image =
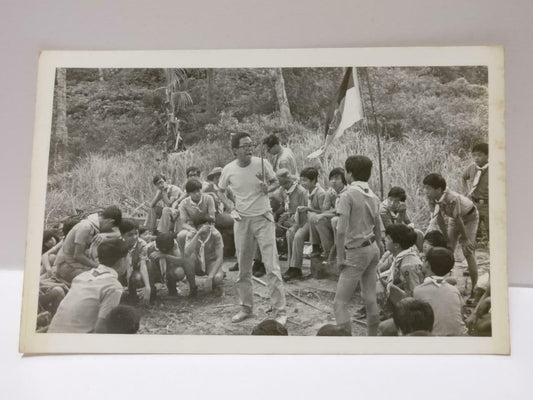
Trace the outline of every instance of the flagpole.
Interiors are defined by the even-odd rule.
[[[371,108],[372,113],[375,125],[375,131],[377,142],[379,169],[380,187],[381,197],[382,201],[384,197],[383,176],[382,163],[381,144],[379,130],[373,102],[373,95],[371,86],[369,80],[368,67],[364,67],[365,74],[365,78],[369,92]]]

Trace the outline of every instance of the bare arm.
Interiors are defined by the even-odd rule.
[[[50,255],[54,255],[58,253],[59,249],[63,246],[63,241],[60,241],[60,242],[43,254],[41,260],[42,264],[47,272],[50,273],[52,269],[52,267],[50,263]]]
[[[185,257],[190,257],[194,254],[197,244],[199,235],[199,231],[194,234],[194,235],[191,239],[186,241],[186,244],[184,249]]]
[[[379,213],[377,213],[376,216],[374,226],[374,236],[378,247],[380,251],[380,255],[383,255],[384,251],[382,240],[382,236],[381,229],[382,224],[381,217]]]
[[[220,199],[226,208],[228,210],[232,211],[235,207],[232,201],[228,199],[227,195],[226,194],[226,190],[224,189],[219,189],[217,193]]]
[[[150,208],[152,208],[156,206],[159,201],[160,201],[162,197],[161,196],[161,192],[162,191],[158,190],[155,195],[150,204]]]
[[[337,238],[336,242],[337,256],[337,265],[339,266],[345,262],[345,249],[344,245],[345,241],[345,233],[348,226],[348,216],[342,213],[339,217],[337,225]]]

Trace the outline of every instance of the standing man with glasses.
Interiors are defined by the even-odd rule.
[[[268,197],[268,185],[276,182],[276,177],[270,163],[266,160],[252,156],[254,146],[249,134],[245,132],[239,132],[232,135],[231,146],[236,159],[228,164],[223,168],[219,184],[219,197],[226,206],[235,222],[234,227],[235,240],[239,267],[239,276],[237,282],[237,287],[241,309],[232,319],[235,324],[252,316],[253,306],[253,291],[252,264],[255,247],[259,248],[267,272],[266,277],[272,309],[275,319],[284,326],[286,322],[286,302],[275,239],[275,224]],[[226,188],[230,188],[235,198],[235,205],[226,196]]]

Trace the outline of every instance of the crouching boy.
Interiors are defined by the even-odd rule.
[[[222,295],[222,288],[221,286],[224,274],[221,268],[223,260],[223,242],[222,237],[218,230],[213,225],[214,220],[205,213],[198,213],[191,218],[196,231],[190,231],[187,237],[184,251],[187,279],[191,282],[195,282],[195,275],[203,276],[207,275],[206,285],[208,289],[213,291],[218,296]]]
[[[51,322],[48,332],[61,333],[106,333],[106,319],[110,311],[119,304],[123,290],[122,286],[118,280],[118,275],[124,272],[125,264],[124,259],[128,253],[127,245],[122,239],[116,238],[101,243],[98,248],[98,257],[100,264],[97,268],[80,273],[73,280],[70,290],[59,306],[55,315]]]
[[[128,291],[129,301],[135,304],[139,300],[138,296],[140,293],[142,303],[146,304],[150,301],[151,291],[147,262],[148,262],[147,249],[147,245],[145,241],[139,237],[139,225],[134,219],[124,219],[119,227],[120,233],[128,248],[128,255],[126,259],[127,265],[125,274],[121,278],[128,287]]]

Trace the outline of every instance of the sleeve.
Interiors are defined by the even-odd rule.
[[[186,207],[185,206],[185,201],[183,201],[179,204],[178,208],[180,221],[181,220],[185,222],[189,221],[189,218]]]
[[[455,197],[450,204],[452,212],[452,218],[456,218],[462,215],[461,212],[461,200],[459,197]]]
[[[207,212],[209,216],[209,217],[213,219],[213,222],[215,219],[215,203],[213,197],[209,195],[207,195]]]
[[[90,244],[92,238],[91,237],[91,228],[89,227],[84,224],[79,226],[75,233],[74,239],[74,243],[76,244],[80,244],[84,245],[88,247]]]
[[[122,293],[122,288],[119,283],[118,286],[114,285],[107,288],[103,292],[101,296],[98,317],[99,318],[105,319],[111,310],[115,307],[119,305]]]
[[[326,193],[327,192],[323,191],[319,193],[318,193],[317,197],[318,203],[319,208],[322,212],[327,210],[330,208],[325,208]]]
[[[179,187],[174,185],[171,190],[169,194],[169,199],[171,203],[174,203],[183,193],[183,192]]]
[[[275,179],[277,179],[272,166],[268,160],[264,159],[264,163],[265,175],[266,180],[269,181]]]
[[[340,197],[339,201],[338,210],[338,214],[345,215],[349,215],[351,210],[351,206],[348,197],[343,193]]]
[[[222,171],[221,176],[219,180],[218,187],[223,190],[226,190],[229,184],[229,179],[228,166],[225,166]]]
[[[410,264],[402,265],[401,270],[406,285],[405,289],[408,294],[411,295],[414,293],[414,289],[422,283],[420,271],[420,265],[411,263]]]

